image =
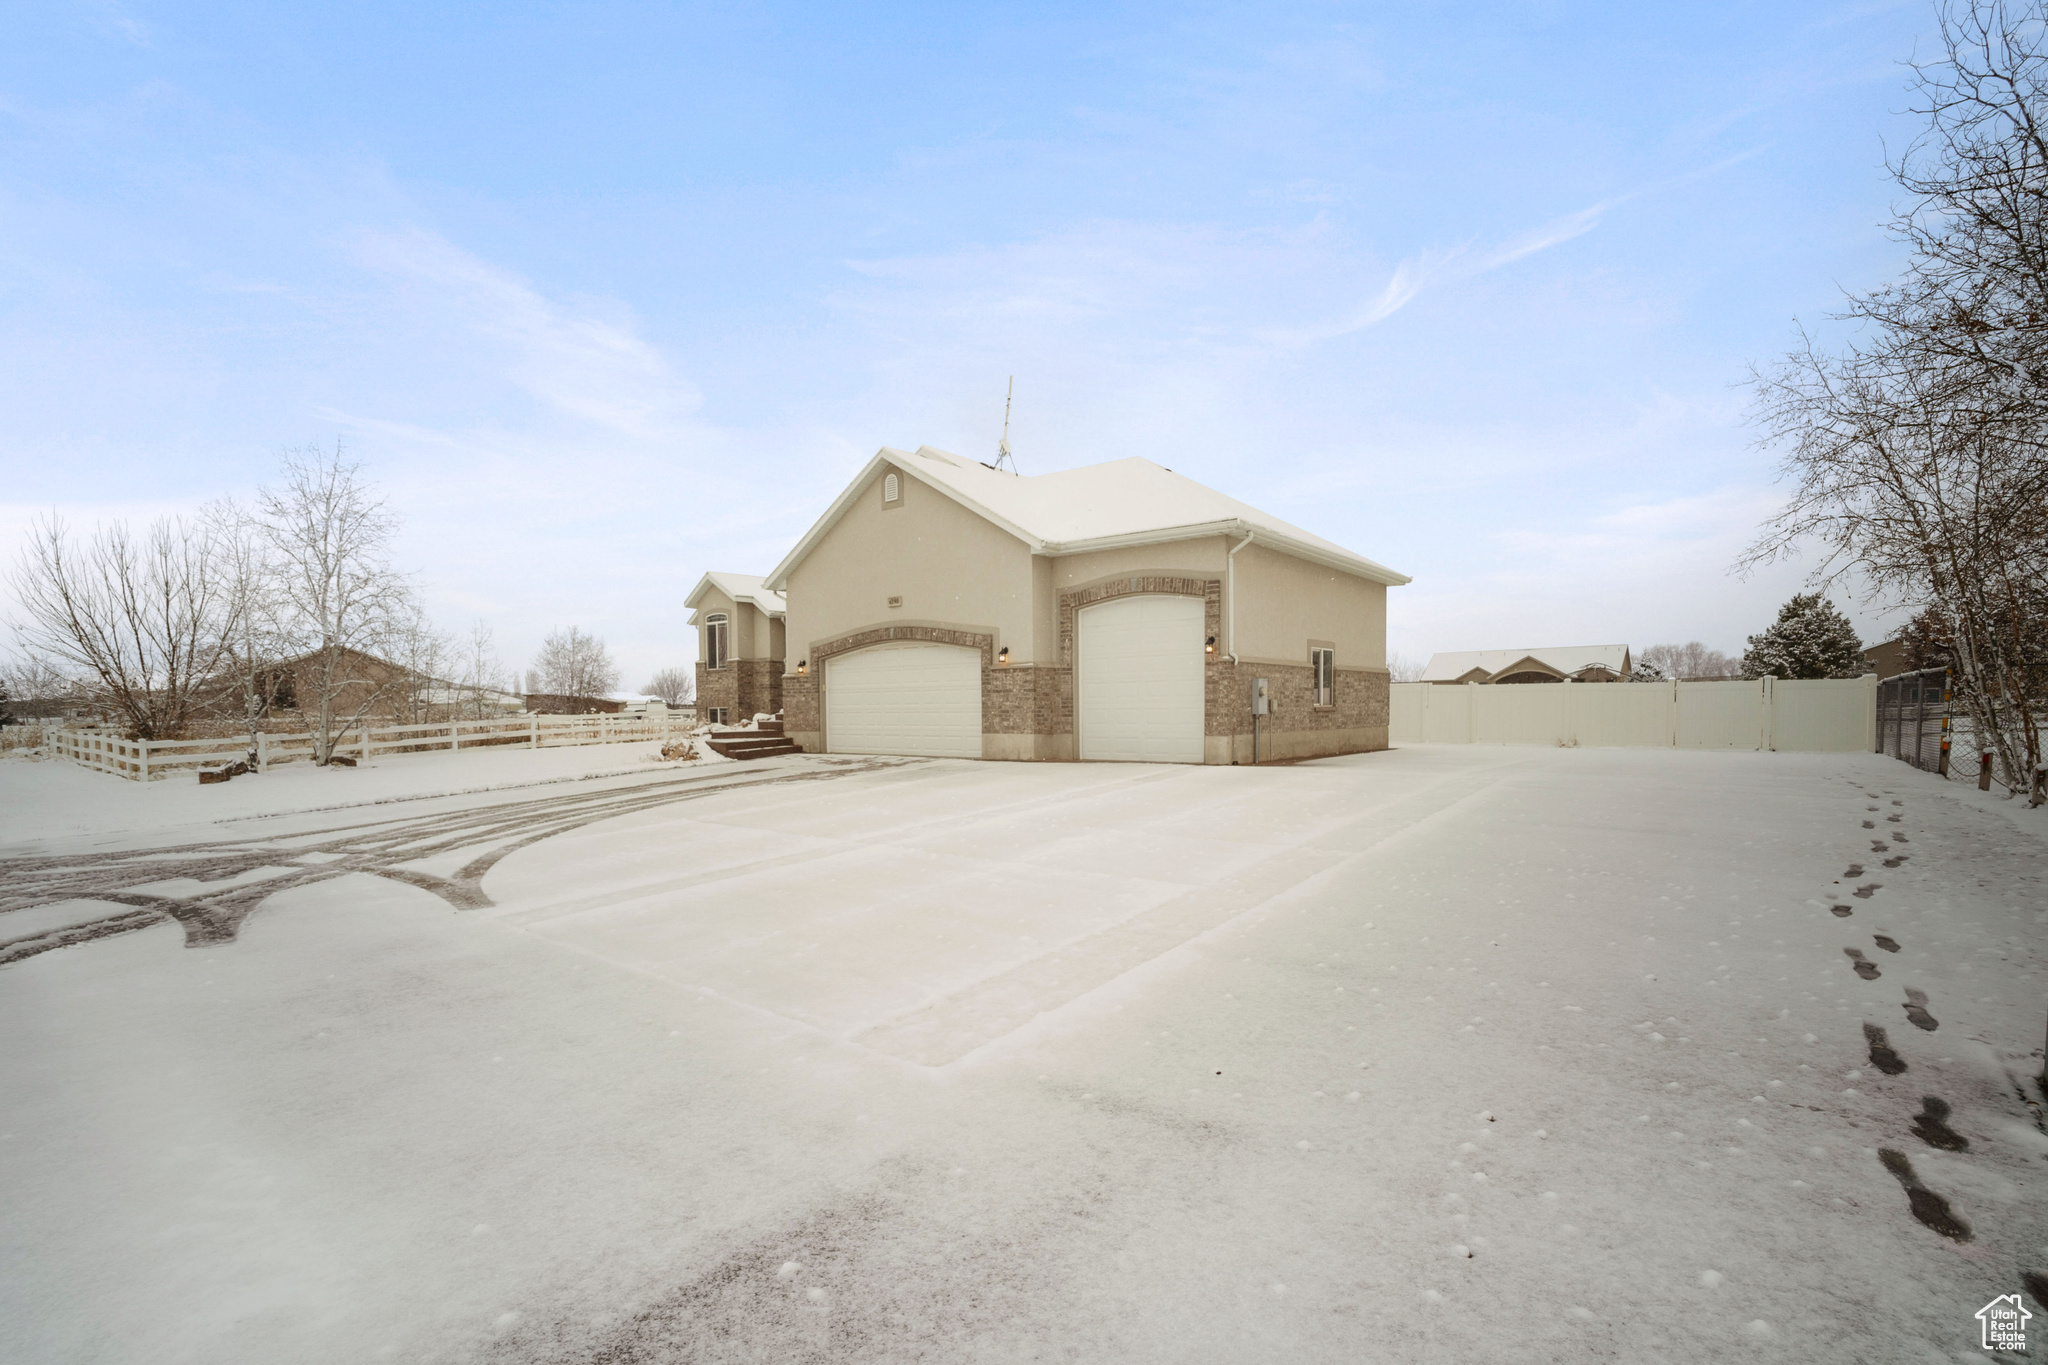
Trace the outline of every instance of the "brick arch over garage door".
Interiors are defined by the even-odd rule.
[[[980,730],[988,678],[993,662],[994,637],[991,633],[934,626],[910,625],[869,628],[815,646],[810,653],[811,676],[794,690],[810,724],[823,731],[824,749],[829,752],[903,753],[936,756],[981,757]],[[834,735],[832,722],[834,666],[865,652],[919,646],[943,646],[953,653],[970,655],[975,662],[955,680],[963,690],[972,677],[973,740],[967,740],[964,725],[950,736],[919,733],[935,727],[906,724],[899,732],[875,729],[873,715],[853,717],[858,733]],[[880,689],[888,685],[884,670],[856,666],[841,678],[866,694],[861,700],[871,708]],[[842,707],[839,728],[846,731],[849,715]],[[957,699],[964,716],[969,704],[963,696]],[[924,686],[937,680],[922,679]]]
[[[1221,636],[1222,580],[1143,572],[1116,576],[1062,592],[1058,600],[1059,664],[1060,681],[1057,714],[1047,716],[1044,723],[1061,733],[1075,735],[1078,748],[1076,692],[1077,624],[1081,612],[1095,605],[1128,596],[1165,595],[1199,599],[1202,605],[1202,640]],[[1204,736],[1231,734],[1231,700],[1224,695],[1231,683],[1232,671],[1224,661],[1220,648],[1215,654],[1204,653]]]

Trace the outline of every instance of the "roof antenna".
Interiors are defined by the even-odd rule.
[[[1008,444],[1007,437],[1014,387],[1014,376],[1011,375],[1006,393],[1005,413],[1002,437],[999,441],[997,458],[991,468],[999,471],[1007,468],[1013,475],[1018,473],[1013,454]]]

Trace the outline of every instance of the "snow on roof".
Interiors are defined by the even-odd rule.
[[[1477,668],[1489,676],[1530,657],[1568,676],[1598,665],[1620,675],[1627,663],[1629,648],[1626,644],[1601,645],[1450,652],[1439,652],[1432,656],[1420,679],[1426,682],[1455,681]]]
[[[706,573],[684,602],[685,606],[694,610],[707,587],[713,587],[734,601],[752,604],[772,617],[786,615],[786,599],[782,593],[765,587],[763,577],[718,571]]]
[[[1054,555],[1212,534],[1253,534],[1257,540],[1301,557],[1387,585],[1409,583],[1408,577],[1143,458],[1131,458],[1042,475],[1018,476],[929,446],[910,452],[884,447],[765,581],[779,586],[883,464],[889,464],[950,497],[1025,541],[1035,553]]]

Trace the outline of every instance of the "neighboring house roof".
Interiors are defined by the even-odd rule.
[[[1407,584],[1410,578],[1145,459],[1131,458],[1043,475],[1019,476],[946,452],[923,446],[914,453],[883,447],[764,582],[771,587],[785,587],[788,575],[847,509],[883,464],[893,466],[1026,542],[1033,553],[1054,556],[1212,535],[1254,536],[1255,542],[1385,585]]]
[[[1426,682],[1457,681],[1478,669],[1490,678],[1513,665],[1532,659],[1569,676],[1598,666],[1620,675],[1628,668],[1629,647],[1624,644],[1529,648],[1435,653],[1419,679]]]
[[[707,588],[715,588],[736,602],[754,605],[771,617],[785,617],[787,608],[783,593],[764,587],[765,580],[757,576],[713,571],[707,572],[685,600],[684,606],[694,611]]]

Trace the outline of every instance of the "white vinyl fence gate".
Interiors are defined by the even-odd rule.
[[[1871,752],[1876,745],[1876,678],[1792,681],[1767,678],[1743,681],[1519,685],[1397,683],[1391,687],[1390,743],[1409,742],[1654,747],[1821,752]]]

